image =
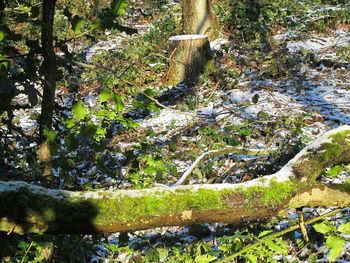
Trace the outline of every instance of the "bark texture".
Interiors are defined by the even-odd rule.
[[[209,41],[207,36],[203,35],[180,35],[169,38],[170,46],[170,62],[168,74],[168,83],[174,85],[184,81],[186,84],[191,85],[196,82],[199,76],[203,71],[207,62],[208,62],[211,57],[211,51]]]
[[[54,50],[53,34],[53,30],[55,10],[56,0],[44,0],[42,8],[42,21],[41,34],[42,54],[44,59],[42,67],[42,70],[44,74],[43,95],[40,122],[40,139],[41,143],[39,147],[39,160],[43,165],[43,178],[49,182],[53,181],[52,174],[51,160],[52,158],[50,148],[43,133],[45,129],[52,129],[55,100],[55,95],[57,72],[57,67],[56,58]]]
[[[343,126],[327,133],[305,148],[291,160],[277,173],[239,184],[220,184],[167,187],[138,190],[103,191],[89,192],[75,192],[60,190],[54,190],[21,182],[0,182],[0,231],[13,232],[22,234],[33,233],[106,233],[138,230],[163,226],[184,225],[207,222],[235,222],[268,218],[283,212],[285,208],[296,208],[306,206],[335,206],[346,207],[350,206],[350,183],[335,185],[322,185],[317,179],[327,167],[341,163],[350,163],[350,126]]]
[[[216,39],[219,35],[217,18],[211,9],[210,0],[184,0],[183,7],[183,12],[182,16],[183,20],[183,30],[185,34],[203,34],[208,36],[210,40]]]

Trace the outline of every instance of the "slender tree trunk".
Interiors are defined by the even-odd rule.
[[[183,7],[183,30],[185,34],[203,34],[208,36],[210,40],[217,38],[219,33],[218,28],[218,24],[217,19],[215,15],[211,9],[210,0],[184,0]]]
[[[51,154],[49,146],[43,133],[45,129],[52,129],[55,101],[55,95],[57,71],[56,57],[55,56],[53,38],[53,30],[55,10],[56,0],[44,0],[42,8],[42,30],[41,34],[42,52],[44,59],[42,69],[43,67],[44,75],[43,91],[42,110],[40,120],[40,141],[41,143],[39,147],[39,160],[44,166],[44,171],[43,176],[51,182]]]

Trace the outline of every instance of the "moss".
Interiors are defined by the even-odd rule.
[[[197,211],[214,210],[223,210],[229,207],[224,198],[228,193],[222,193],[216,190],[205,189],[201,189],[191,192],[178,189],[180,190],[170,191],[165,195],[163,190],[162,193],[153,192],[148,195],[145,195],[141,197],[133,197],[121,194],[116,198],[102,202],[98,199],[90,201],[98,208],[98,214],[94,221],[97,224],[104,224],[117,221],[123,222],[127,222],[131,220],[136,220],[140,218],[144,218],[171,214],[178,215],[184,211],[189,209]]]
[[[350,193],[350,178],[348,179],[343,183],[340,185],[339,186],[340,190],[342,190],[342,191]]]
[[[326,142],[321,144],[318,148],[313,151],[310,151],[306,156],[299,160],[293,168],[294,172],[299,178],[304,177],[308,178],[309,183],[312,184],[316,182],[316,180],[327,167],[338,163],[345,160],[345,161],[350,158],[346,156],[348,156],[350,151],[350,142],[349,138],[350,134],[350,131],[341,131],[329,137],[332,142]]]
[[[300,188],[296,183],[291,181],[287,182],[281,182],[273,181],[267,186],[259,186],[251,187],[247,189],[242,191],[242,193],[247,201],[246,204],[247,207],[255,207],[253,203],[257,202],[261,202],[264,206],[276,207],[282,204],[283,202]]]

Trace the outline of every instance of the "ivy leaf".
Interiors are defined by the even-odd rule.
[[[334,262],[341,254],[344,248],[344,246],[347,242],[343,239],[338,236],[334,235],[331,235],[327,237],[326,244],[327,247],[330,248],[329,257],[329,261]]]
[[[84,106],[82,101],[77,101],[79,102],[74,103],[72,109],[73,115],[76,120],[80,120],[84,118],[86,116],[87,112],[86,108]]]
[[[206,255],[200,255],[196,256],[195,261],[197,263],[207,263],[212,262],[217,259],[215,256],[213,256],[205,254]]]
[[[64,137],[64,142],[66,146],[67,146],[69,150],[74,150],[78,148],[79,144],[79,143],[76,137],[73,133],[71,133],[65,136]]]
[[[5,38],[5,33],[1,31],[0,32],[0,42],[2,42]]]
[[[338,231],[342,233],[347,235],[350,234],[350,222],[346,222],[348,223],[341,224],[338,229]]]
[[[334,226],[328,222],[321,222],[323,223],[316,224],[313,226],[316,231],[320,233],[325,234],[336,231],[335,226]]]
[[[72,20],[71,22],[73,31],[76,35],[77,34],[81,33],[81,30],[84,24],[84,20],[80,17],[76,15],[75,15]]]
[[[326,170],[325,176],[330,177],[335,177],[339,175],[340,173],[344,171],[344,167],[341,165],[338,165],[334,166],[327,171]]]
[[[113,0],[112,5],[111,3],[111,8],[114,15],[119,16],[120,16],[124,14],[128,5],[126,1],[124,0]]]
[[[258,119],[267,120],[269,117],[268,113],[264,111],[260,111],[257,113],[257,117]]]
[[[120,113],[121,113],[124,108],[124,104],[122,100],[122,97],[120,95],[114,94],[113,95],[113,99],[115,103],[115,108],[119,114]]]
[[[51,143],[55,141],[56,137],[57,137],[58,131],[46,129],[43,132],[44,136],[46,137],[47,141]]]
[[[110,99],[112,95],[110,91],[106,89],[102,90],[102,91],[99,96],[100,100],[101,103],[106,101]]]
[[[257,104],[259,100],[260,96],[257,94],[255,94],[252,98],[252,102],[255,104]]]

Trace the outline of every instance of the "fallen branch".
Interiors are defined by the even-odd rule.
[[[247,149],[240,147],[227,146],[225,148],[217,150],[213,150],[202,153],[192,164],[183,174],[177,182],[172,185],[173,187],[178,186],[185,184],[189,181],[191,175],[194,169],[202,163],[211,158],[213,158],[228,154],[235,154],[256,155],[265,155],[270,154],[270,152],[266,150],[256,149]]]
[[[281,213],[286,208],[296,208],[304,206],[329,206],[346,207],[350,206],[350,189],[349,184],[333,185],[323,185],[317,179],[328,167],[341,163],[350,163],[350,126],[342,126],[325,134],[304,149],[291,160],[277,173],[239,184],[215,184],[165,187],[137,190],[129,190],[76,192],[46,188],[29,184],[24,182],[0,182],[0,231],[15,232],[20,234],[35,233],[106,233],[139,230],[163,226],[185,225],[208,222],[238,222],[250,220],[265,219]]]

